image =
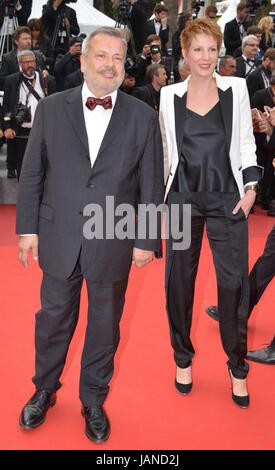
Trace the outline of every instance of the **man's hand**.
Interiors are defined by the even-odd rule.
[[[150,45],[146,44],[143,47],[141,55],[144,57],[146,57],[150,55]]]
[[[38,260],[38,236],[36,235],[28,235],[24,236],[20,236],[18,244],[18,258],[25,268],[28,268],[28,254],[31,250],[33,259],[36,261]]]
[[[163,29],[166,29],[167,28],[167,24],[168,20],[166,12],[161,12],[159,15],[161,23]]]
[[[247,218],[252,207],[255,201],[256,197],[256,192],[253,190],[248,190],[245,194],[245,196],[243,196],[234,208],[232,212],[234,215],[237,214],[241,207],[244,213],[246,218]]]
[[[81,51],[81,45],[78,43],[76,43],[71,46],[70,45],[69,51],[70,55],[74,56],[79,55],[80,55]]]
[[[4,135],[4,133],[2,129],[0,129],[0,140]]]
[[[139,248],[135,248],[133,249],[132,264],[133,264],[137,266],[139,268],[141,268],[148,264],[153,260],[154,256],[154,252],[140,249]]]
[[[7,139],[14,139],[16,135],[16,133],[13,129],[9,128],[4,131],[4,135],[6,138]]]

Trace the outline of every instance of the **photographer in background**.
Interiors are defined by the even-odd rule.
[[[80,30],[79,27],[75,10],[68,6],[67,3],[76,3],[77,0],[49,0],[47,4],[43,6],[42,15],[41,19],[44,27],[45,32],[52,40],[52,46],[56,54],[61,53],[65,54],[68,50],[69,40],[72,35],[78,35]]]
[[[34,52],[30,50],[21,50],[18,55],[18,59],[21,71],[11,75],[6,79],[3,103],[4,129],[5,129],[4,135],[10,144],[10,150],[14,156],[17,179],[19,180],[24,155],[38,102],[42,98],[55,91],[55,84],[54,80],[51,76],[46,80],[40,73],[36,71],[36,58]]]
[[[146,22],[147,18],[147,2],[144,0],[127,0],[130,5],[129,16],[129,20],[131,27],[134,41],[135,45],[136,53],[141,53],[142,49],[147,36]]]
[[[64,90],[64,86],[67,76],[75,72],[80,70],[80,61],[81,49],[83,41],[83,38],[78,36],[79,37],[74,37],[70,39],[69,44],[69,51],[65,55],[61,55],[57,57],[54,69],[55,74],[57,83],[57,90],[60,91]]]
[[[146,71],[148,66],[154,64],[161,64],[165,67],[168,80],[170,79],[171,71],[171,63],[170,58],[162,56],[161,49],[161,40],[156,34],[152,34],[148,36],[146,44],[143,47],[142,53],[136,56],[136,62],[134,67],[136,79],[136,85],[141,86],[146,84],[146,77],[145,79]]]
[[[249,13],[249,8],[248,4],[244,2],[240,2],[237,6],[236,13],[236,18],[230,21],[225,24],[224,33],[224,44],[226,48],[226,55],[234,55],[234,51],[242,45],[242,41],[244,37],[245,33],[247,29],[250,24],[248,23]]]
[[[25,26],[17,28],[13,35],[13,42],[15,46],[15,49],[8,53],[4,55],[2,60],[0,72],[0,89],[3,90],[4,89],[5,81],[6,77],[12,74],[20,71],[20,66],[18,58],[21,51],[31,49],[32,41],[31,32],[29,28]],[[44,70],[45,66],[44,60],[42,55],[40,51],[35,51],[36,61],[37,67]]]
[[[133,90],[132,95],[144,102],[154,109],[157,113],[159,112],[160,96],[160,91],[162,87],[166,85],[167,77],[166,71],[164,66],[160,64],[154,64],[147,67],[146,77],[148,84],[141,87],[138,87]]]
[[[154,34],[160,37],[161,43],[161,49],[162,55],[167,55],[167,45],[169,38],[168,14],[168,8],[163,3],[157,3],[154,9],[154,13],[155,17],[153,19],[146,22],[147,32],[147,36]]]

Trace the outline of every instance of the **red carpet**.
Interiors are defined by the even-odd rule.
[[[164,262],[156,260],[144,270],[132,269],[126,305],[121,327],[122,338],[116,361],[116,372],[111,385],[111,392],[106,402],[106,409],[112,422],[112,432],[108,443],[97,447],[83,435],[84,422],[81,416],[78,395],[79,366],[86,320],[87,299],[85,290],[82,299],[80,321],[70,350],[66,368],[62,380],[64,385],[59,392],[56,406],[49,411],[46,422],[41,428],[28,432],[22,431],[18,424],[18,416],[22,407],[33,392],[32,378],[34,362],[34,313],[39,309],[39,287],[41,276],[40,270],[33,261],[28,272],[17,261],[16,238],[14,234],[15,206],[0,206],[0,249],[1,323],[0,356],[1,378],[1,416],[0,449],[164,449],[275,449],[274,423],[275,419],[274,393],[275,387],[275,367],[251,363],[249,382],[251,405],[248,410],[239,409],[231,400],[231,391],[226,366],[226,358],[222,349],[217,324],[204,313],[205,306],[216,302],[215,276],[208,241],[204,240],[196,291],[192,337],[197,352],[194,364],[194,387],[191,395],[185,397],[178,394],[173,385],[175,369],[169,338],[164,295]],[[273,282],[254,311],[249,328],[249,349],[255,349],[270,341],[275,333],[274,302],[275,283]],[[265,239],[275,221],[256,208],[256,214],[250,217],[250,268],[262,251]]]

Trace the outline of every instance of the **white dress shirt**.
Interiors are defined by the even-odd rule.
[[[38,101],[32,93],[30,93],[25,83],[23,81],[20,86],[19,93],[19,102],[31,107],[31,122],[27,123],[23,123],[21,127],[26,128],[31,128],[33,124],[33,121],[38,103]],[[38,72],[36,70],[35,75],[35,82],[34,89],[38,94],[41,98],[44,98],[45,96],[44,92],[41,86]],[[26,75],[25,78],[29,78]],[[28,98],[28,104],[27,101],[27,96]]]
[[[82,90],[83,109],[86,128],[88,139],[90,160],[91,162],[91,167],[93,167],[99,151],[102,142],[111,118],[113,110],[117,97],[117,90],[110,94],[104,96],[100,98],[103,98],[106,96],[111,96],[112,100],[112,109],[104,109],[104,107],[100,105],[96,106],[94,110],[89,110],[86,105],[87,97],[95,97],[88,87],[85,81]]]

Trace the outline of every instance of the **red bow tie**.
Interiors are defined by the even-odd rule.
[[[112,107],[112,100],[111,96],[108,96],[104,98],[103,99],[91,97],[87,98],[86,105],[90,110],[94,110],[97,105],[100,105],[104,107],[104,109],[111,109]]]

